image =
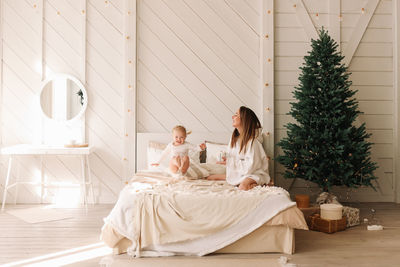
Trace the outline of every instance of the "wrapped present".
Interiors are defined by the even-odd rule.
[[[347,220],[347,225],[345,226],[349,227],[353,226],[361,224],[360,223],[360,210],[357,208],[350,207],[346,206],[343,206],[343,216],[345,216]]]
[[[330,220],[322,219],[319,214],[315,214],[311,216],[310,216],[309,220],[310,224],[309,225],[309,229],[326,233],[334,233],[340,231],[342,231],[346,229],[346,217],[343,217],[339,220]]]
[[[308,225],[310,225],[311,216],[315,214],[319,214],[320,212],[320,207],[318,206],[310,206],[312,207],[304,208],[298,208],[301,210]]]

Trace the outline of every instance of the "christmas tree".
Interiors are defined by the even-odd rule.
[[[299,178],[316,183],[324,191],[330,191],[333,186],[345,186],[355,188],[362,185],[374,187],[371,182],[376,178],[373,173],[377,167],[376,163],[371,161],[370,154],[371,143],[365,140],[371,136],[366,131],[365,123],[358,127],[354,125],[357,116],[362,113],[358,110],[358,103],[353,97],[356,92],[350,89],[352,83],[349,79],[350,74],[341,62],[344,57],[337,51],[338,45],[323,28],[319,33],[319,39],[311,41],[312,50],[304,57],[305,61],[300,69],[302,72],[299,76],[299,86],[295,88],[293,95],[297,102],[290,103],[291,107],[289,114],[295,119],[296,123],[289,123],[285,126],[287,130],[287,137],[279,141],[277,145],[281,147],[284,153],[275,159],[287,169],[283,174],[285,178]]]

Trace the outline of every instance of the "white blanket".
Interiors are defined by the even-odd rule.
[[[205,249],[193,248],[194,251],[186,251],[185,254],[202,255],[212,252],[230,244],[256,229],[280,212],[296,204],[289,199],[288,193],[284,189],[276,187],[256,187],[249,191],[242,191],[224,182],[219,182],[199,180],[191,181],[178,181],[162,176],[146,174],[146,177],[142,174],[134,178],[121,192],[117,203],[105,221],[121,234],[131,240],[133,245],[128,251],[131,255],[140,256],[140,249],[146,248],[160,252],[150,256],[164,255],[157,247],[169,244],[201,239],[207,239],[207,236],[219,236],[215,233],[222,233],[230,229],[233,234],[227,235],[222,235]],[[244,224],[247,216],[252,216],[251,224]]]

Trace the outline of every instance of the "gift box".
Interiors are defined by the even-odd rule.
[[[308,225],[310,225],[311,216],[315,214],[319,214],[320,212],[320,207],[318,206],[310,206],[312,207],[304,208],[298,208],[301,210]]]
[[[322,219],[319,214],[315,214],[311,216],[310,217],[308,221],[310,222],[309,226],[309,229],[326,233],[334,233],[340,231],[342,231],[346,229],[346,217],[343,217],[339,220],[330,220]]]
[[[351,207],[345,206],[343,208],[343,216],[345,216],[346,217],[347,225],[345,226],[349,227],[357,225],[361,224],[360,223],[360,209]]]

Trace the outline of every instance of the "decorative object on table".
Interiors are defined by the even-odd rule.
[[[297,195],[295,195],[295,200],[298,208],[308,208],[309,206],[309,202],[310,200],[309,195],[299,194]]]
[[[320,207],[320,215],[321,219],[328,220],[338,220],[342,219],[343,216],[342,215],[343,206],[342,205],[334,204],[322,204]]]
[[[90,145],[87,143],[80,144],[74,143],[76,144],[65,144],[64,147],[69,148],[76,148],[87,147]]]
[[[318,231],[326,233],[334,233],[340,231],[342,231],[346,229],[346,217],[343,217],[339,220],[330,220],[322,219],[319,214],[315,214],[311,216],[310,217],[308,221],[310,222],[309,227],[310,230]]]
[[[323,28],[319,33],[319,39],[311,41],[312,50],[304,57],[305,63],[299,68],[302,72],[299,77],[299,84],[292,94],[297,101],[291,102],[291,109],[289,113],[296,122],[286,124],[287,136],[279,141],[278,145],[284,152],[275,159],[286,168],[284,174],[284,178],[300,178],[315,183],[325,192],[330,192],[333,186],[343,186],[354,188],[364,185],[374,188],[372,181],[377,179],[373,173],[377,168],[377,164],[371,160],[370,153],[372,143],[367,141],[371,134],[367,133],[365,123],[356,127],[355,122],[359,114],[358,103],[354,97],[356,92],[350,89],[352,83],[349,79],[350,74],[342,63],[343,57],[337,49],[338,45]]]
[[[346,226],[348,227],[355,226],[360,224],[360,210],[357,208],[347,206],[343,206],[343,216],[346,217],[347,224]]]

